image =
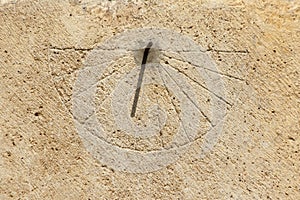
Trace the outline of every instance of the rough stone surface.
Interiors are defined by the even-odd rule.
[[[268,1],[228,0],[178,1],[167,0],[135,1],[97,1],[91,0],[49,1],[1,0],[0,5],[0,193],[0,199],[300,199],[299,181],[300,177],[299,135],[300,131],[300,41],[300,5],[298,1],[272,0]],[[226,115],[223,119],[222,134],[215,140],[216,144],[203,156],[199,156],[206,139],[213,140],[217,138],[204,138],[205,132],[199,131],[197,137],[176,160],[161,168],[145,173],[128,173],[111,166],[97,158],[94,151],[89,149],[80,134],[73,117],[72,103],[74,86],[82,69],[97,60],[104,61],[100,53],[98,57],[91,57],[93,50],[114,36],[127,30],[133,30],[145,27],[171,30],[191,38],[215,63],[225,87]],[[154,100],[170,113],[160,115],[160,120],[166,123],[159,136],[155,135],[150,140],[141,140],[124,132],[115,130],[113,111],[107,109],[112,104],[113,99],[106,98],[121,75],[128,72],[135,63],[140,63],[142,52],[136,51],[108,64],[96,86],[95,104],[99,109],[94,113],[98,120],[105,125],[105,139],[112,145],[141,152],[173,147],[171,142],[179,126],[182,100],[164,87],[162,82],[157,86],[151,83],[144,86],[143,93],[149,99],[142,98],[139,102],[144,108],[137,107],[137,117],[132,121],[142,126],[146,124],[151,117],[146,110],[160,113],[153,104]],[[185,75],[193,88],[199,87],[198,81],[205,86],[205,81],[195,73],[194,68],[199,60],[192,60],[195,56],[192,51],[183,54],[193,61],[189,62],[177,53],[165,51],[150,56],[154,63],[168,64],[174,67],[174,71]],[[209,92],[195,91],[198,103],[205,112],[209,109]],[[209,125],[205,118],[201,118],[200,130],[207,130]],[[155,70],[146,72],[145,78],[157,76]],[[152,129],[163,127],[158,125]]]

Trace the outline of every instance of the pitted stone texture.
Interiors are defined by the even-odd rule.
[[[299,106],[300,89],[299,68],[299,1],[283,1],[273,0],[267,1],[225,0],[185,1],[161,0],[125,2],[117,1],[96,1],[92,0],[76,1],[17,0],[19,1],[0,1],[0,174],[0,199],[189,199],[299,199]],[[117,171],[98,161],[87,151],[74,125],[71,104],[72,90],[79,71],[83,68],[88,53],[100,44],[118,33],[144,27],[169,29],[189,37],[207,51],[221,73],[226,89],[226,99],[234,106],[227,105],[227,113],[223,127],[224,131],[212,151],[203,158],[196,158],[188,155],[199,155],[203,142],[203,138],[197,139],[177,161],[157,171],[145,174],[127,173]],[[191,77],[194,73],[178,67],[187,62],[175,53],[161,52],[162,60],[167,61]],[[149,92],[153,88],[149,84]],[[131,55],[132,59],[138,55]]]

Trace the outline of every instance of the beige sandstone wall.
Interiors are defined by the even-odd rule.
[[[300,162],[299,158],[300,108],[300,66],[300,29],[300,2],[295,0],[247,1],[208,0],[198,1],[174,1],[170,0],[158,1],[98,1],[94,0],[46,1],[0,1],[0,183],[0,199],[300,199]],[[145,168],[137,168],[129,163],[130,159],[114,157],[129,166],[123,170],[112,161],[102,161],[101,156],[115,155],[102,148],[98,153],[85,139],[73,120],[72,101],[73,91],[78,75],[91,59],[101,62],[101,53],[93,50],[118,33],[145,27],[165,29],[187,36],[203,49],[203,59],[211,59],[215,64],[220,79],[224,85],[224,99],[229,102],[223,107],[226,114],[222,119],[223,127],[214,138],[207,138],[215,141],[210,150],[202,154],[206,140],[207,124],[197,128],[197,136],[185,145],[186,149],[174,161],[167,163],[168,158],[173,159],[174,153],[161,160],[162,166],[157,168],[154,157],[149,157],[150,163],[144,165],[145,159],[140,161]],[[114,117],[108,109],[110,102],[106,102],[96,113],[99,121],[105,126],[105,140],[109,141],[110,147],[118,147],[118,152],[128,149],[138,155],[148,151],[172,148],[171,142],[178,125],[186,122],[175,114],[190,113],[180,107],[181,101],[171,99],[172,94],[161,84],[155,90],[150,83],[142,90],[151,98],[164,99],[159,104],[170,111],[166,125],[161,134],[146,142],[138,140],[130,133],[115,133]],[[99,91],[97,98],[104,100],[101,92],[106,91],[118,81],[115,71],[121,74],[141,58],[141,51],[136,54],[129,54],[123,59],[115,59],[106,70],[107,81],[97,86]],[[176,67],[180,73],[190,77],[195,73],[192,63],[175,59],[177,55],[167,52],[165,58],[156,62],[168,63]],[[196,97],[201,109],[208,110],[212,105],[204,99],[212,94],[208,91],[201,93],[196,91]],[[136,123],[147,123],[147,110],[152,106],[142,99],[138,102],[146,108],[137,108],[142,120],[132,119]],[[189,77],[189,84],[194,86],[198,83]],[[156,76],[147,71],[146,77]],[[208,84],[201,77],[194,78]],[[188,66],[187,72],[180,66]],[[105,55],[113,57],[114,52]],[[187,127],[196,125],[188,123]],[[153,91],[161,95],[155,96]]]

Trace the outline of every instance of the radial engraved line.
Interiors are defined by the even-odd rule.
[[[227,74],[217,71],[204,67],[200,65],[195,64],[188,61],[184,61],[184,60],[177,58],[167,56],[169,55],[163,54],[167,57],[171,59],[172,59],[183,62],[187,62],[192,65],[196,67],[201,68],[205,70],[207,70],[218,74],[226,77],[231,78],[242,81],[246,81],[245,80],[239,77],[234,76],[229,74]]]
[[[172,104],[176,112],[177,113],[180,120],[180,122],[183,128],[184,132],[187,137],[189,141],[187,144],[192,142],[191,138],[190,137],[187,133],[186,129],[183,123],[182,122],[180,115],[176,110],[175,106],[172,100],[171,98],[171,100]],[[162,73],[159,73],[161,80],[162,80],[165,87],[169,95],[170,97],[171,95],[171,94],[167,86],[166,87],[166,83],[161,74]],[[159,70],[160,72],[162,71],[160,70]]]
[[[162,68],[168,75],[173,81],[182,91],[185,96],[189,99],[198,110],[206,119],[210,124],[211,126],[215,126],[212,123],[212,122],[209,118],[198,106],[190,97],[174,79],[166,69],[165,70],[162,64]]]
[[[200,83],[196,80],[192,78],[182,71],[181,71],[176,68],[171,66],[171,67],[180,73],[184,75],[194,82],[196,83],[201,87],[211,93],[218,98],[224,102],[232,107],[233,105],[233,104],[229,102],[222,97],[212,91]],[[163,63],[162,65],[164,65]]]

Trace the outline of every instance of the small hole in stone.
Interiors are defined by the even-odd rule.
[[[34,114],[35,116],[39,116],[41,114],[39,112],[35,112]]]

